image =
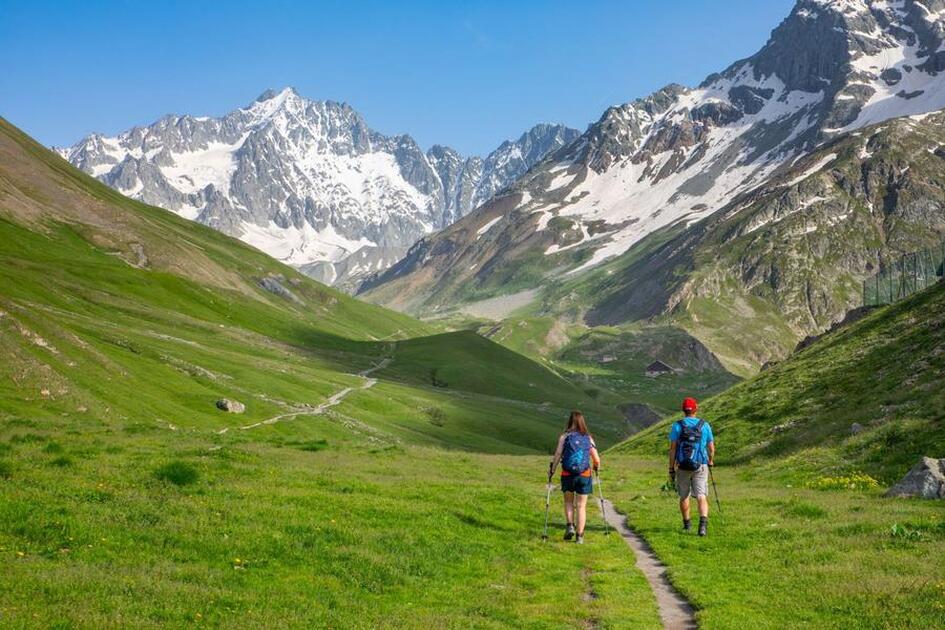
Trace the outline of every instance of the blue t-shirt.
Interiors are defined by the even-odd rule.
[[[708,464],[708,444],[714,441],[712,430],[708,422],[703,425],[701,436],[701,447],[700,451],[694,459],[697,463]],[[670,442],[676,441],[680,438],[681,429],[679,421],[673,423],[669,437]],[[695,427],[701,419],[693,417],[688,417],[681,420],[689,427]]]

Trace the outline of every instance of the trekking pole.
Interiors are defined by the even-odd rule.
[[[716,499],[719,515],[724,524],[724,518],[718,493],[716,484],[712,470],[713,470],[713,466],[709,466],[709,474],[714,494]]]
[[[552,486],[553,469],[549,469],[548,481],[547,484],[546,505],[544,526],[544,530],[542,536],[542,541],[547,541],[548,539],[549,516],[550,506],[550,501]]]
[[[601,512],[605,525],[605,535],[609,535],[610,529],[606,516],[604,499],[602,491],[602,484],[600,478],[599,473],[596,469],[594,472],[597,483],[598,489]]]

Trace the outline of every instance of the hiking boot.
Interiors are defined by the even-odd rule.
[[[570,541],[575,535],[576,531],[574,525],[568,522],[564,536],[564,541]]]
[[[684,519],[683,522],[683,531],[687,533],[691,531],[692,527],[692,524],[691,519]]]
[[[705,517],[701,517],[699,522],[698,533],[699,537],[705,537],[707,534],[707,529],[708,519]]]
[[[577,543],[575,544],[584,544],[584,535],[582,534],[577,534],[575,542]]]

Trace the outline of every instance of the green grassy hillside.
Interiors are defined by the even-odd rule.
[[[397,628],[660,628],[654,596],[619,536],[604,537],[596,508],[591,508],[587,545],[563,545],[560,493],[553,492],[552,541],[540,543],[547,457],[568,408],[583,406],[601,445],[614,444],[628,428],[613,407],[639,399],[665,410],[683,393],[709,394],[734,380],[704,348],[679,328],[657,325],[561,329],[561,320],[532,316],[488,326],[492,341],[468,331],[450,332],[343,296],[219,233],[122,197],[89,179],[0,120],[0,411],[0,626],[11,627],[167,626]],[[945,517],[938,503],[882,500],[880,484],[900,476],[920,454],[942,455],[945,284],[830,335],[782,364],[707,401],[703,413],[717,427],[724,520],[714,515],[708,540],[681,535],[673,495],[659,489],[665,477],[665,422],[604,453],[604,488],[668,565],[670,579],[694,604],[702,627],[938,627],[945,623]],[[679,364],[687,372],[655,382],[639,375],[651,357]],[[246,404],[245,414],[226,414],[214,406],[223,396]]]
[[[0,181],[0,297],[2,344],[8,355],[0,410],[13,414],[41,409],[52,415],[90,413],[113,419],[132,418],[137,422],[168,422],[216,430],[227,419],[213,407],[217,397],[232,397],[248,405],[241,422],[250,424],[319,405],[337,391],[353,386],[366,406],[378,393],[360,389],[368,380],[356,374],[385,360],[385,368],[373,375],[389,409],[372,408],[366,417],[410,440],[486,450],[531,450],[554,438],[566,409],[584,405],[601,417],[601,439],[609,442],[623,435],[615,409],[606,409],[549,370],[484,339],[463,333],[435,335],[437,329],[402,315],[358,301],[316,283],[242,243],[167,212],[131,201],[79,172],[4,122],[0,134],[3,177]],[[435,388],[428,374],[438,367],[447,386]],[[489,397],[480,404],[473,399],[485,393]],[[481,445],[469,438],[482,433]]]
[[[719,461],[731,464],[750,464],[808,475],[836,475],[863,471],[886,483],[897,479],[923,455],[938,457],[945,455],[945,306],[945,284],[941,283],[903,302],[879,310],[859,322],[840,329],[768,371],[734,387],[706,402],[700,414],[713,423],[720,447]],[[630,439],[616,450],[634,453],[660,454],[664,449],[667,421]],[[854,423],[863,429],[854,432]]]
[[[544,366],[469,332],[451,333],[329,290],[230,237],[119,195],[79,172],[0,119],[0,478],[0,627],[209,626],[427,628],[587,626],[657,627],[656,605],[641,574],[624,569],[626,551],[619,539],[597,537],[600,521],[590,523],[597,544],[580,550],[539,542],[546,456],[571,406],[587,407],[600,442],[613,443],[626,431],[615,412]],[[225,414],[214,405],[222,397],[245,403],[245,414]],[[562,527],[557,495],[552,526]]]
[[[0,625],[7,627],[198,626],[241,627],[430,628],[584,627],[595,624],[626,628],[658,628],[656,605],[641,574],[627,567],[627,551],[618,536],[604,537],[594,511],[585,548],[557,541],[562,524],[558,497],[552,519],[556,541],[543,544],[539,538],[544,497],[540,476],[546,458],[478,455],[402,445],[348,423],[361,418],[361,409],[346,408],[338,416],[262,427],[257,431],[216,435],[186,427],[142,423],[111,427],[84,416],[58,425],[26,418],[4,421],[0,485]]]
[[[802,337],[823,331],[862,301],[862,281],[902,255],[939,244],[945,229],[942,144],[945,140],[945,114],[937,112],[919,120],[907,117],[883,122],[824,144],[760,187],[729,201],[726,207],[683,230],[673,226],[651,235],[599,272],[572,279],[580,303],[588,305],[587,321],[592,324],[615,324],[658,317],[662,322],[682,327],[713,350],[731,371],[746,377],[769,360],[782,360]],[[566,295],[561,288],[553,294]]]
[[[940,501],[884,499],[885,488],[903,476],[922,456],[945,457],[945,282],[903,302],[874,312],[866,318],[834,332],[775,367],[704,402],[699,414],[713,424],[718,448],[716,477],[722,512],[713,499],[709,538],[704,543],[680,533],[675,493],[666,489],[666,451],[670,417],[604,454],[617,479],[609,485],[617,503],[669,567],[671,579],[698,608],[699,623],[706,628],[849,628],[931,628],[945,625],[945,569],[939,561],[945,551],[945,508]]]
[[[579,384],[581,389],[607,408],[616,407],[624,411],[626,426],[636,431],[649,425],[652,414],[665,414],[677,408],[679,391],[689,391],[701,396],[708,396],[722,391],[740,380],[731,374],[702,343],[679,327],[635,324],[616,327],[588,327],[548,316],[507,318],[500,322],[465,322],[493,341],[531,358],[566,378]],[[656,378],[646,377],[646,367],[656,360],[665,362],[679,371]],[[634,413],[644,404],[651,412]]]
[[[813,630],[931,628],[945,627],[945,567],[940,560],[945,554],[945,507],[938,501],[884,499],[881,488],[838,485],[809,488],[803,484],[756,472],[750,467],[718,467],[714,473],[723,510],[721,517],[713,497],[708,539],[681,533],[675,492],[662,489],[666,481],[666,459],[645,459],[637,453],[605,453],[609,467],[608,488],[616,504],[669,567],[668,577],[696,607],[699,627],[717,630],[808,628]]]

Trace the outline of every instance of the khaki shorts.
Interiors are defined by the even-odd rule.
[[[679,496],[682,500],[691,496],[698,497],[708,497],[708,466],[702,465],[699,469],[694,471],[682,470],[676,470],[676,489]]]

